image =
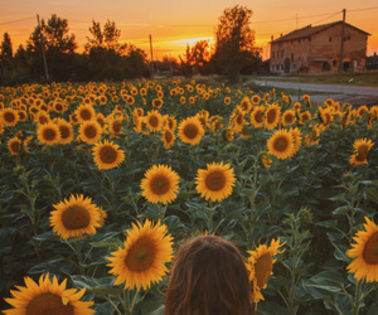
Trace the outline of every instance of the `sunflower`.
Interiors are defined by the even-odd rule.
[[[293,140],[292,136],[289,131],[285,130],[286,129],[282,129],[274,132],[270,139],[268,139],[267,143],[268,153],[275,156],[276,157],[283,160],[288,159],[292,157],[295,151],[293,150],[295,149]]]
[[[158,109],[162,107],[164,102],[162,98],[156,98],[152,100],[152,107],[156,108]]]
[[[35,314],[41,315],[56,314],[89,315],[94,313],[95,311],[89,308],[95,303],[91,301],[90,302],[80,301],[80,299],[84,294],[86,289],[84,287],[80,292],[75,289],[66,289],[67,278],[60,285],[55,275],[51,281],[48,273],[40,276],[38,283],[29,277],[24,277],[25,287],[17,286],[15,287],[19,290],[11,290],[12,298],[7,298],[4,300],[14,308],[3,311],[5,315],[12,315]]]
[[[120,165],[124,161],[125,157],[124,151],[120,149],[118,145],[108,141],[109,140],[105,140],[105,141],[96,143],[92,151],[94,161],[97,166],[99,170],[106,170],[114,168]]]
[[[146,116],[146,121],[148,129],[152,132],[158,132],[161,130],[162,126],[162,117],[160,113],[156,110],[152,110],[148,112]]]
[[[275,128],[279,122],[280,120],[280,110],[281,110],[280,106],[276,105],[277,104],[273,104],[269,106],[265,113],[264,125],[266,129],[271,130]]]
[[[260,99],[259,95],[256,94],[252,96],[251,99],[252,103],[255,105],[259,104],[261,101],[261,97]]]
[[[167,234],[167,227],[159,222],[155,226],[147,219],[143,225],[139,222],[132,224],[132,230],[127,230],[127,239],[124,241],[123,246],[116,251],[111,253],[112,257],[107,258],[110,262],[107,266],[111,267],[109,273],[117,277],[114,283],[116,285],[124,283],[124,288],[129,290],[136,288],[138,291],[143,288],[145,290],[155,283],[161,281],[163,276],[167,274],[168,270],[165,264],[172,260],[173,248],[172,250],[173,239],[171,235]]]
[[[271,160],[267,155],[263,154],[265,155],[262,155],[262,163],[265,168],[269,168],[272,162],[272,158]]]
[[[56,125],[58,126],[60,134],[60,143],[63,144],[68,144],[72,142],[74,137],[73,136],[73,128],[71,124],[65,120],[61,118],[58,118],[56,121]]]
[[[350,245],[353,247],[346,252],[347,256],[355,259],[348,265],[347,269],[349,273],[354,273],[354,277],[359,281],[362,279],[366,279],[367,282],[378,282],[378,227],[373,221],[366,217],[365,218],[365,223],[363,224],[365,231],[361,230],[352,238],[356,243]]]
[[[282,118],[282,122],[283,126],[286,126],[291,125],[295,123],[296,119],[295,111],[293,110],[287,110],[283,113]]]
[[[312,145],[314,145],[319,144],[320,140],[319,138],[320,134],[320,129],[316,124],[312,129],[311,135],[308,135],[308,133],[305,137],[305,142],[307,146]]]
[[[93,119],[96,117],[96,113],[94,109],[91,105],[86,104],[82,104],[76,109],[75,113],[78,121],[81,123],[92,120]]]
[[[299,115],[299,119],[301,124],[307,124],[308,121],[311,120],[312,117],[310,112],[308,111],[306,111],[304,112]]]
[[[364,117],[362,116],[366,113],[369,113],[369,110],[366,105],[361,105],[363,106],[359,106],[359,108],[357,110],[357,115],[355,116],[360,117]]]
[[[297,153],[301,145],[302,141],[302,134],[301,130],[297,127],[295,128],[291,128],[289,131],[292,136],[293,141],[294,145],[294,153],[293,155]]]
[[[16,110],[15,110],[11,108],[6,108],[1,111],[0,112],[0,121],[6,126],[15,126],[18,122],[19,118]]]
[[[8,149],[12,155],[18,155],[20,153],[21,149],[21,141],[18,137],[14,137],[10,139],[9,140],[7,144],[8,148]]]
[[[224,104],[229,105],[231,102],[231,98],[227,96],[227,97],[224,98]]]
[[[367,157],[368,153],[375,143],[371,140],[360,138],[362,139],[358,139],[354,142],[353,147],[355,152],[356,153],[351,156],[350,162],[353,166],[354,165],[368,164]]]
[[[79,136],[81,140],[88,144],[94,144],[101,140],[102,129],[100,125],[94,120],[90,121],[87,121],[80,125],[79,130]]]
[[[37,137],[40,143],[44,144],[51,145],[59,143],[61,138],[59,129],[57,125],[51,122],[42,125],[40,123],[37,128]]]
[[[40,110],[36,115],[34,119],[39,124],[46,124],[50,122],[50,116],[46,111]]]
[[[216,202],[220,202],[228,197],[232,194],[233,187],[235,183],[236,179],[234,175],[234,171],[230,164],[217,163],[213,162],[213,163],[207,165],[207,170],[201,169],[197,170],[196,185],[196,191],[202,195],[200,196],[208,200]]]
[[[177,126],[177,122],[175,116],[169,115],[164,115],[163,122],[163,127],[168,128],[172,131],[174,131],[175,130]]]
[[[171,129],[167,128],[165,128],[162,133],[162,137],[161,138],[164,144],[165,149],[169,149],[173,144],[175,140],[176,137],[174,133]]]
[[[92,198],[81,195],[74,196],[71,193],[70,198],[53,205],[54,209],[50,215],[50,225],[53,229],[60,237],[62,239],[68,239],[71,237],[76,237],[83,236],[86,234],[96,234],[96,228],[101,227],[100,222],[100,211],[98,207],[92,203]]]
[[[255,128],[261,128],[263,125],[264,115],[265,107],[263,106],[256,106],[250,115],[250,120],[252,124],[253,124]]]
[[[180,122],[180,124],[178,128],[178,134],[182,142],[189,144],[193,146],[198,144],[201,140],[205,132],[205,131],[197,117],[189,117]]]
[[[276,261],[277,260],[272,257],[283,252],[283,250],[279,248],[285,244],[280,242],[279,238],[276,240],[271,240],[270,246],[263,244],[259,245],[256,249],[252,251],[248,251],[249,257],[248,256],[246,267],[250,274],[250,281],[252,282],[253,290],[253,297],[255,304],[260,300],[264,300],[264,298],[260,291],[265,288],[266,288],[268,280],[271,274],[273,274],[273,266]]]
[[[142,180],[140,186],[142,190],[142,195],[150,202],[156,204],[159,202],[165,205],[174,201],[177,197],[177,193],[179,189],[178,185],[179,183],[179,177],[177,173],[172,170],[170,166],[162,165],[153,165],[147,172],[146,170],[145,176]]]
[[[123,132],[122,127],[123,116],[116,115],[116,117],[115,117],[112,115],[107,117],[108,122],[107,120],[108,129],[109,131],[112,136],[116,136],[122,134]]]
[[[252,106],[252,105],[248,97],[249,96],[244,96],[240,103],[239,107],[241,112],[246,113],[247,113],[251,110]]]

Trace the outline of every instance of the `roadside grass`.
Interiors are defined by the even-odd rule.
[[[333,84],[340,84],[358,86],[369,86],[378,87],[378,71],[369,71],[371,72],[357,73],[349,73],[339,76],[336,74],[323,74],[289,75],[280,75],[258,76],[252,77],[255,79],[263,79],[275,81],[286,81],[302,83]],[[248,78],[251,79],[251,77]]]

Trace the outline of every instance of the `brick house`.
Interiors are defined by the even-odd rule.
[[[271,46],[270,67],[271,73],[327,72],[338,72],[340,51],[342,26],[342,21],[339,21],[331,23],[322,25],[314,26],[309,25],[303,28],[293,31],[270,42]],[[366,69],[366,61],[367,39],[370,34],[352,25],[345,23],[343,57],[343,71],[361,71]]]

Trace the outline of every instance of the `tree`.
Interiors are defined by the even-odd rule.
[[[187,44],[186,50],[184,55],[179,57],[181,64],[181,70],[185,76],[190,76],[194,73],[203,73],[203,70],[209,61],[210,57],[209,48],[209,42],[205,40],[200,40],[202,41],[198,41],[190,48],[189,44]]]
[[[237,79],[243,67],[247,66],[252,60],[258,56],[254,43],[254,32],[250,27],[250,20],[252,15],[252,11],[243,6],[236,5],[235,7],[225,9],[222,16],[220,18],[216,33],[216,47],[214,55],[212,57],[212,62],[218,72],[228,75],[231,80]]]
[[[90,33],[91,33],[92,37],[87,37],[88,42],[85,46],[86,52],[89,52],[94,49],[102,48],[108,50],[113,50],[116,54],[120,55],[125,54],[127,49],[127,44],[119,44],[119,39],[121,34],[121,30],[117,28],[115,22],[109,20],[105,23],[103,31],[99,22],[92,20],[92,25],[89,29]]]
[[[3,38],[3,40],[1,44],[0,49],[1,55],[0,53],[1,59],[10,59],[13,57],[13,53],[11,40],[9,35],[8,33],[4,33]]]
[[[74,34],[69,34],[68,22],[67,19],[63,19],[54,14],[46,22],[42,18],[40,25],[37,25],[29,38],[27,48],[27,52],[32,60],[31,69],[32,77],[38,78],[40,80],[43,76],[42,48],[45,51],[49,74],[53,80],[68,80],[74,55],[74,52],[77,47]]]

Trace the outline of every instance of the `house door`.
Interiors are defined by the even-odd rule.
[[[290,71],[290,59],[288,58],[287,57],[284,61],[284,71],[285,73],[289,73]]]

